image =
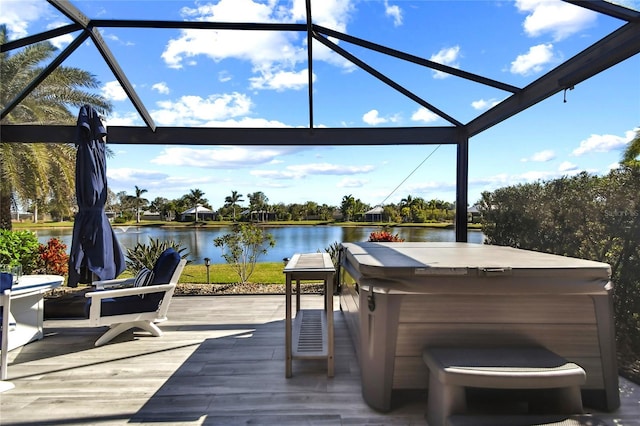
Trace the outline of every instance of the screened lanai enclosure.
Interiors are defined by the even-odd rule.
[[[640,53],[640,11],[624,6],[629,3],[597,0],[565,2],[590,11],[605,19],[611,31],[600,39],[584,41],[582,50],[565,53],[565,60],[549,71],[523,85],[511,84],[498,73],[471,72],[414,54],[421,40],[410,40],[403,46],[391,41],[383,29],[374,33],[376,38],[363,38],[356,32],[345,32],[340,24],[332,25],[320,14],[326,2],[313,0],[299,1],[299,19],[266,20],[262,22],[237,22],[187,19],[176,21],[153,19],[153,9],[144,17],[124,16],[108,20],[85,12],[88,3],[62,0],[47,0],[65,23],[47,31],[3,43],[0,50],[3,54],[17,51],[35,43],[69,35],[73,39],[44,70],[24,87],[17,96],[2,105],[1,119],[5,119],[54,70],[82,46],[92,46],[101,62],[82,64],[89,73],[95,67],[107,65],[143,121],[145,126],[109,125],[108,144],[140,144],[245,146],[252,145],[294,146],[452,145],[456,147],[455,173],[456,179],[456,206],[468,206],[469,142],[471,138],[557,94],[566,97],[582,82]],[[295,34],[306,51],[306,63],[300,66],[306,70],[306,91],[304,104],[280,104],[277,108],[305,109],[309,117],[305,126],[275,127],[159,127],[130,77],[132,70],[121,66],[122,60],[114,48],[114,41],[103,37],[103,31],[137,30],[129,34],[153,33],[170,37],[178,31],[195,30],[209,33],[212,41],[223,32],[242,34],[237,43],[249,43],[268,33]],[[319,60],[329,55],[361,73],[361,80],[371,81],[395,92],[440,118],[446,124],[437,126],[395,127],[392,123],[384,127],[327,127],[317,113],[342,100],[318,95],[317,85],[327,71],[326,62]],[[443,99],[432,99],[426,82],[415,87],[405,83],[402,77],[395,77],[394,71],[408,66],[417,67],[427,73],[438,72],[461,84],[460,89],[452,87],[451,96],[466,100],[464,87],[481,87],[498,100],[493,106],[473,117],[456,116],[441,107]],[[11,125],[2,123],[1,136],[2,143],[68,143],[75,139],[75,126],[36,124]],[[460,17],[459,26],[468,25],[470,17],[464,13],[465,3],[453,2],[429,2],[428,6]],[[467,241],[467,211],[458,207],[455,220],[456,241]],[[392,69],[377,67],[376,55],[392,58],[398,65]],[[423,38],[428,39],[433,28],[425,24]],[[487,32],[502,31],[490,23],[484,27]],[[456,27],[437,30],[455,32]],[[325,78],[322,84],[330,84],[330,78]]]

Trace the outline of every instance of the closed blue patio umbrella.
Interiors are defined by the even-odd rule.
[[[125,270],[125,261],[123,253],[105,213],[105,206],[107,195],[107,187],[105,145],[103,138],[107,134],[98,114],[92,107],[86,105],[80,108],[77,123],[76,145],[77,149],[76,162],[76,197],[79,210],[75,218],[69,262],[69,273],[68,286],[77,287],[78,282],[91,283],[94,275],[100,280],[113,279]]]

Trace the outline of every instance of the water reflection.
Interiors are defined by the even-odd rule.
[[[323,251],[335,242],[351,242],[366,241],[371,232],[379,231],[381,227],[301,226],[286,226],[282,227],[265,227],[267,231],[273,235],[276,241],[276,246],[270,249],[266,255],[260,257],[258,261],[271,262],[281,261],[284,257],[290,257],[295,253],[307,253]],[[114,230],[120,244],[125,248],[133,248],[137,244],[148,244],[151,239],[172,240],[180,243],[190,254],[189,258],[196,264],[202,264],[205,257],[209,257],[212,263],[224,263],[220,249],[215,247],[213,243],[215,238],[231,232],[231,227],[213,228],[168,228],[125,226],[114,226]],[[400,227],[389,230],[410,242],[455,242],[455,231],[450,229],[416,228]],[[37,229],[38,240],[43,243],[53,237],[60,238],[70,249],[72,236],[72,228],[58,229]],[[484,237],[481,231],[471,230],[468,234],[468,241],[472,243],[482,243]]]

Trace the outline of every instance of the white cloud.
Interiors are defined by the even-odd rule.
[[[152,89],[156,91],[161,94],[169,94],[170,92],[170,90],[166,82],[160,82],[152,85]]]
[[[533,154],[532,156],[527,158],[524,158],[520,161],[525,162],[547,162],[555,158],[555,152],[552,150],[544,150]]]
[[[106,118],[105,123],[106,126],[125,126],[142,125],[143,123],[141,118],[137,112],[131,112],[122,114],[117,112],[114,112]]]
[[[436,114],[423,107],[418,108],[411,116],[411,120],[416,121],[427,123],[431,123],[437,121],[440,117]]]
[[[61,49],[65,47],[73,41],[75,37],[71,34],[66,34],[54,38],[49,40],[56,48]],[[59,22],[54,22],[47,25],[47,29],[54,29],[68,24],[65,22],[57,21]]]
[[[51,39],[50,41],[56,48],[61,49],[65,48],[68,44],[69,45],[74,39],[73,35],[67,34],[65,35],[59,36]]]
[[[107,172],[109,187],[117,191],[124,188],[127,190],[136,186],[140,186],[149,190],[161,191],[160,193],[164,195],[174,192],[178,195],[184,193],[185,188],[191,188],[203,185],[210,184],[219,179],[214,176],[209,175],[195,176],[180,176],[170,175],[164,172],[152,170],[125,168],[109,168]]]
[[[30,22],[38,20],[47,14],[47,9],[41,1],[33,0],[23,0],[19,1],[3,1],[2,4],[0,18],[0,24],[6,24],[8,32],[8,39],[11,40],[22,38],[29,35],[28,28]]]
[[[473,108],[480,111],[489,109],[500,103],[501,101],[494,98],[492,98],[487,100],[483,99],[478,100],[471,103],[472,108]]]
[[[336,186],[339,188],[357,188],[365,186],[369,181],[367,180],[348,178],[343,178]]]
[[[619,136],[607,134],[603,135],[597,135],[593,134],[586,139],[580,142],[580,146],[572,151],[572,155],[579,156],[593,152],[609,152],[609,151],[622,149],[632,140],[635,135],[635,131],[627,131],[624,136]]]
[[[489,176],[469,178],[469,187],[480,188],[487,191],[492,191],[498,188],[509,185],[510,183],[509,175],[505,173],[498,174]]]
[[[115,41],[119,42],[120,40],[118,36],[114,34],[106,34],[102,33],[103,38],[104,38],[108,40]]]
[[[564,161],[559,165],[558,170],[561,172],[569,172],[576,171],[578,167],[575,164],[568,161]]]
[[[287,170],[253,170],[249,172],[250,175],[264,179],[282,180],[297,179],[303,177],[291,171]]]
[[[460,66],[458,62],[460,55],[460,47],[458,46],[451,47],[442,49],[437,53],[431,56],[430,60],[437,63],[455,68],[459,68]],[[441,79],[445,78],[449,76],[449,74],[438,71],[434,71],[434,78]]]
[[[278,179],[299,179],[313,175],[349,175],[372,172],[376,168],[370,165],[358,166],[342,165],[326,163],[311,163],[309,164],[292,165],[280,170],[255,170],[250,172],[251,175],[263,178]]]
[[[232,94],[211,95],[206,98],[198,96],[184,96],[175,101],[163,101],[156,103],[160,108],[151,113],[154,119],[161,125],[182,126],[203,126],[210,122],[223,121],[232,118],[245,116],[250,113],[252,106],[251,100],[248,96],[238,93],[230,93]]]
[[[125,181],[132,181],[138,179],[141,181],[158,180],[162,180],[166,179],[169,175],[163,172],[161,172],[150,170],[127,168],[108,168],[107,172],[108,178],[113,180],[122,182]]]
[[[304,69],[297,72],[289,71],[282,71],[272,72],[272,70],[266,70],[258,77],[253,77],[249,79],[251,84],[251,89],[267,89],[281,91],[288,89],[299,90],[308,86],[308,70]],[[314,73],[312,77],[313,82],[317,79]]]
[[[299,78],[307,71],[296,71],[296,66],[307,61],[306,38],[291,32],[265,31],[242,31],[182,30],[179,37],[169,40],[162,55],[166,64],[173,68],[181,68],[198,56],[205,56],[216,62],[231,58],[250,62],[256,75],[251,81],[252,88],[282,90],[291,88],[299,89],[307,84]],[[194,8],[185,7],[181,11],[185,18],[191,20],[226,22],[306,22],[305,0],[294,0],[290,9],[274,1],[264,2],[249,0],[221,0],[215,4],[199,4]],[[352,9],[351,1],[337,0],[327,0],[313,4],[313,17],[315,23],[344,32]],[[348,69],[353,69],[353,65],[321,44],[314,42],[314,59],[328,62]],[[288,82],[293,78],[292,85]]]
[[[307,164],[290,166],[286,169],[294,171],[307,175],[307,174],[322,175],[339,175],[365,173],[373,171],[375,167],[371,165],[358,166],[346,165],[339,165],[327,163],[315,163],[311,164]]]
[[[558,0],[516,0],[516,6],[520,12],[528,13],[523,24],[523,27],[528,36],[535,37],[547,34],[551,34],[555,41],[561,40],[584,29],[594,25],[597,18],[597,13],[581,7]]]
[[[407,186],[407,191],[412,194],[415,193],[428,197],[436,191],[447,191],[456,189],[456,185],[455,181],[450,182],[434,181],[426,181],[415,184]]]
[[[510,71],[515,74],[528,75],[542,71],[544,67],[544,65],[552,61],[554,57],[553,52],[553,44],[539,44],[541,45],[532,46],[526,54],[520,55],[512,62]]]
[[[292,147],[238,147],[222,146],[224,147],[209,148],[169,147],[163,150],[160,155],[150,161],[151,163],[159,165],[223,169],[230,169],[245,168],[261,164],[267,164],[280,156],[296,152],[300,148]]]
[[[367,124],[372,125],[376,125],[388,122],[389,121],[385,118],[380,116],[378,111],[374,109],[373,109],[363,115],[362,120]]]
[[[388,1],[389,0],[385,0],[384,4],[385,6],[385,15],[393,18],[394,26],[398,26],[402,25],[403,21],[402,11],[399,6],[395,5],[390,5]]]
[[[337,30],[341,32],[345,32],[347,28],[347,23],[351,14],[354,10],[353,4],[353,0],[324,0],[319,2],[313,2],[312,7],[312,14],[314,22],[319,25]],[[293,6],[290,12],[285,10],[285,14],[291,13],[292,20],[299,22],[306,22],[306,0],[293,0]]]
[[[122,101],[128,98],[125,91],[117,80],[105,83],[101,90],[102,95],[108,99],[112,101]]]
[[[275,120],[270,120],[262,118],[243,117],[239,119],[213,120],[203,123],[202,124],[203,127],[225,127],[232,128],[230,127],[245,128],[268,128],[291,127],[282,122]]]
[[[228,71],[224,70],[225,71],[220,71],[218,74],[218,80],[221,82],[226,82],[232,80],[233,77]]]

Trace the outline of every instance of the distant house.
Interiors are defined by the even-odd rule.
[[[150,220],[154,221],[161,220],[161,216],[159,212],[143,211],[141,215],[141,220]]]
[[[364,213],[365,217],[365,221],[372,222],[381,222],[382,220],[384,210],[382,206],[377,206],[372,209]]]
[[[480,220],[482,216],[479,210],[478,209],[477,205],[473,205],[467,209],[467,212],[468,222],[473,223],[478,223]]]
[[[181,221],[195,220],[196,211],[198,220],[215,220],[215,212],[201,205],[197,205],[196,207],[186,210],[181,213]]]
[[[250,212],[250,215],[251,221],[255,222],[259,222],[274,221],[276,218],[276,213],[267,211],[265,210],[255,210]]]

